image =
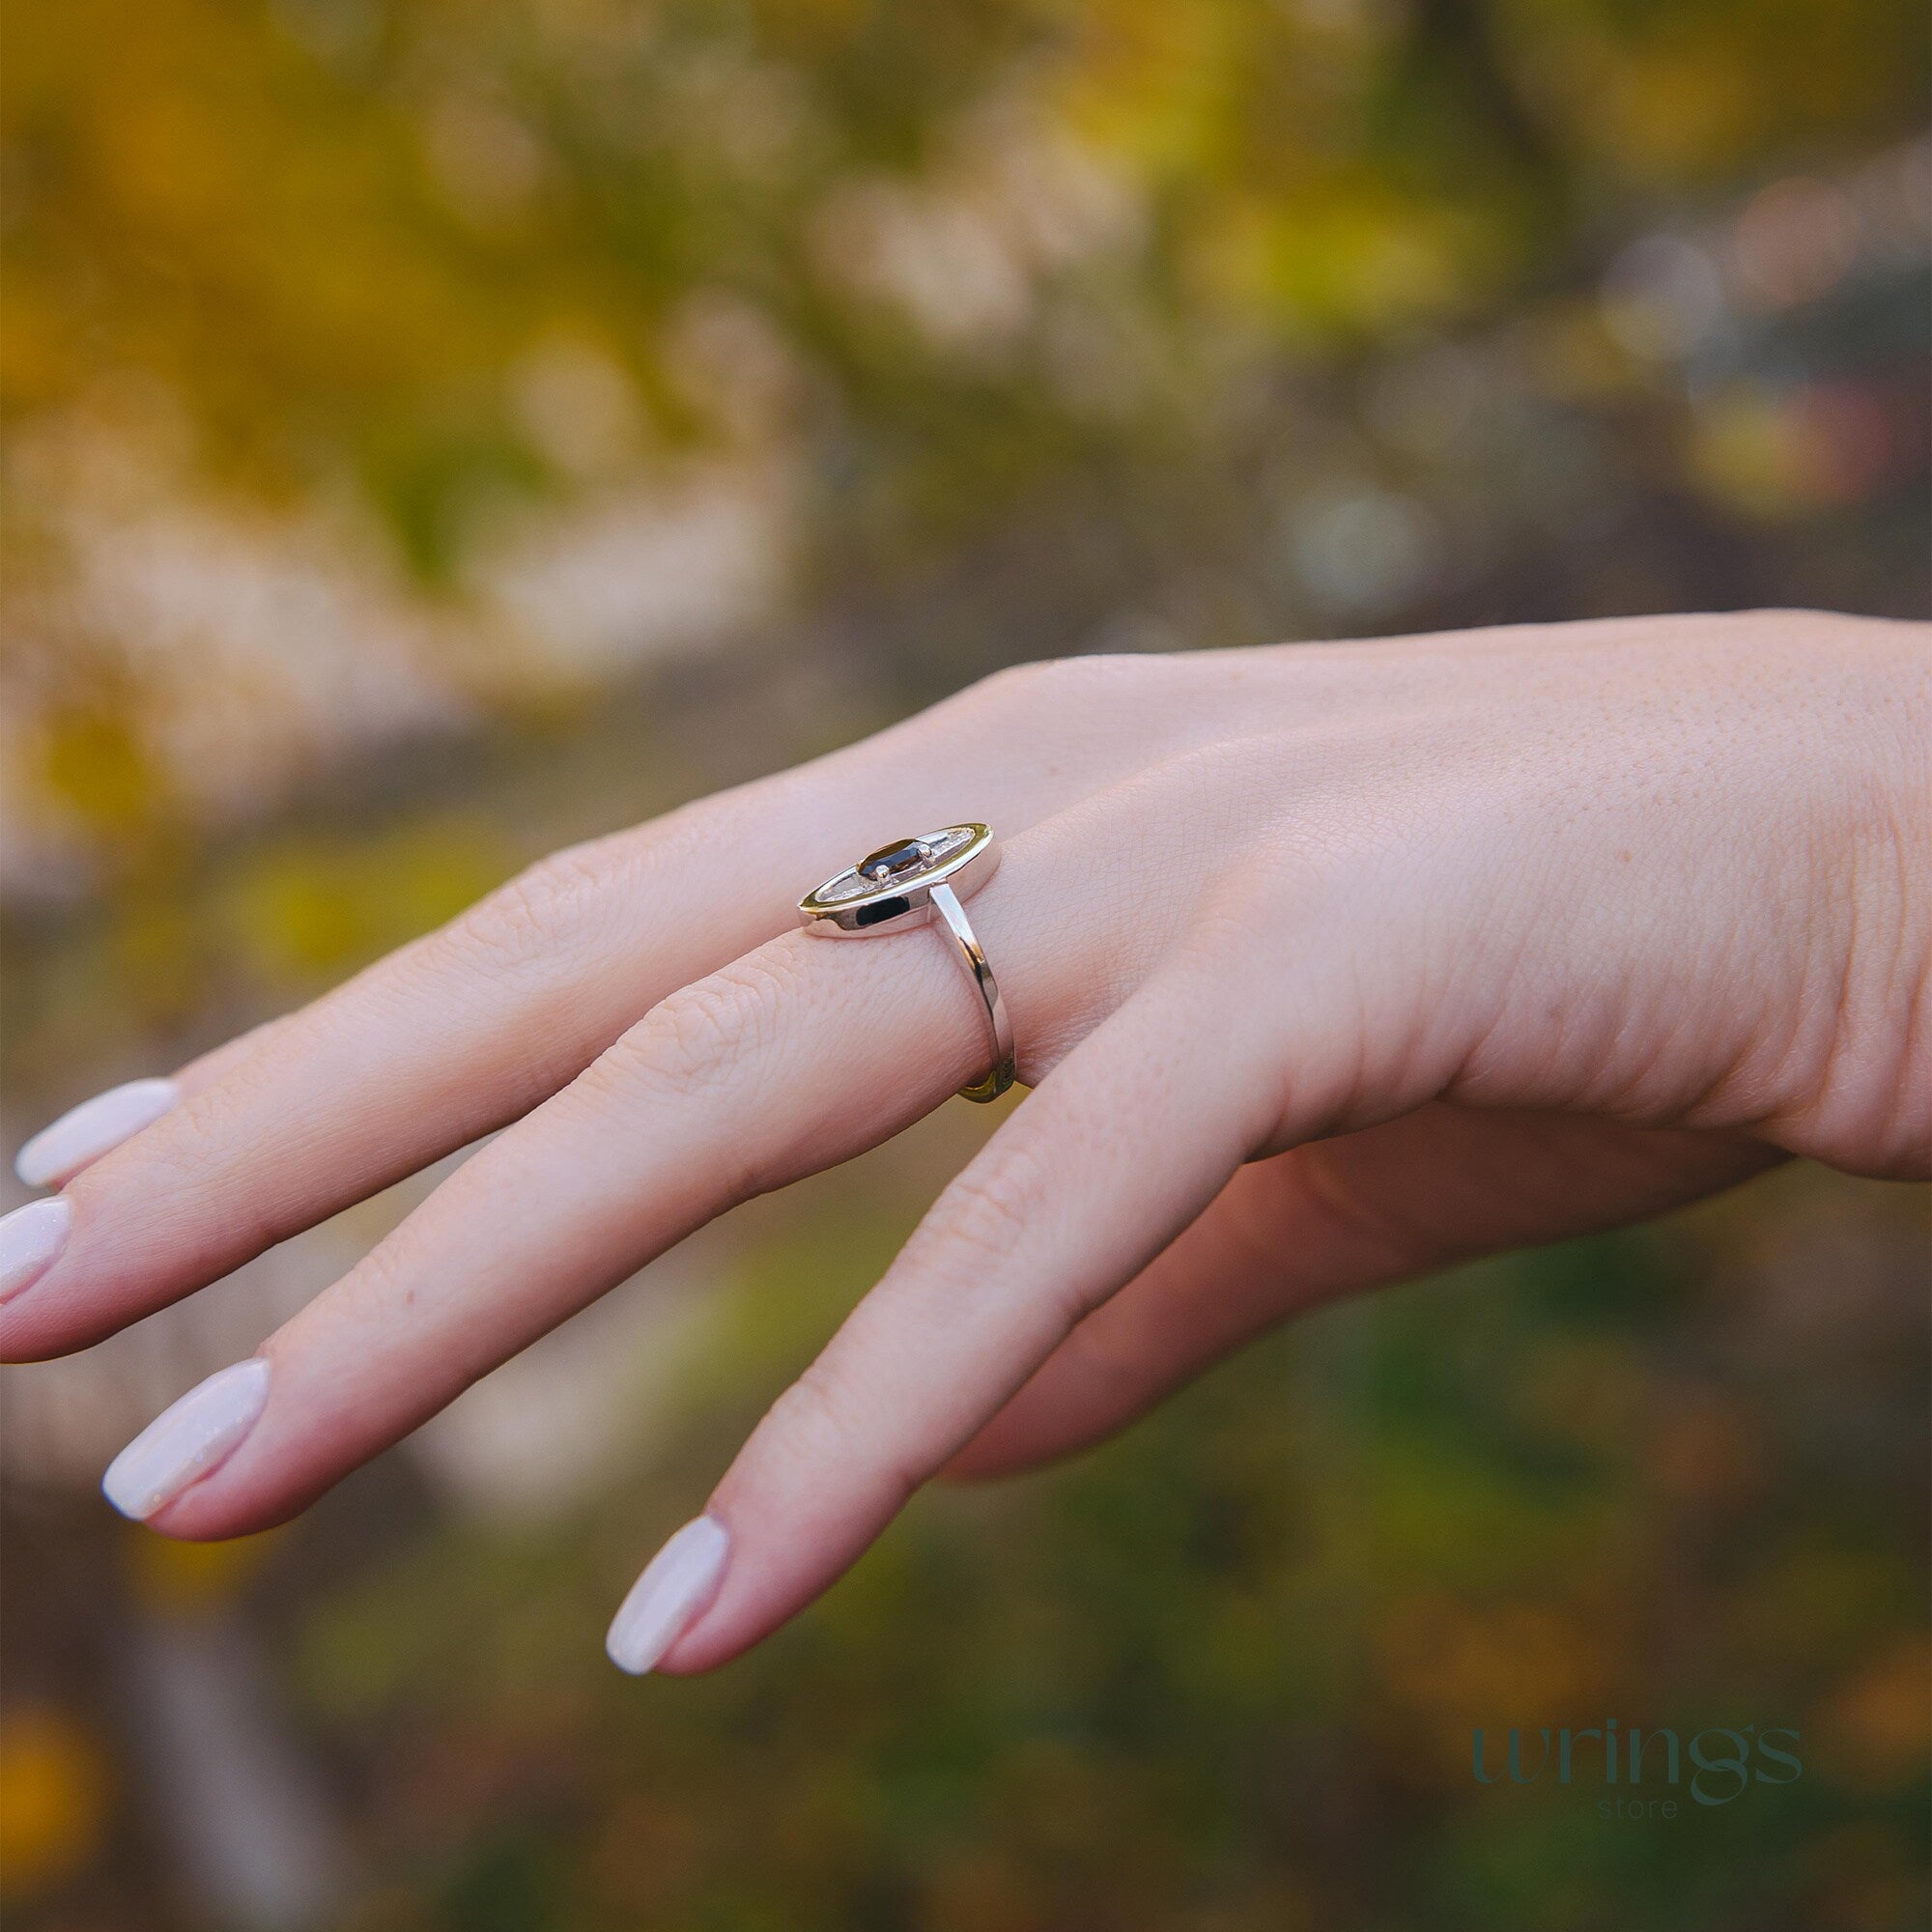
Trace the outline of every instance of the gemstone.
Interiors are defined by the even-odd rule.
[[[924,839],[914,838],[901,840],[875,850],[861,861],[855,868],[862,876],[876,883],[883,883],[901,876],[925,865],[932,856],[932,848]]]

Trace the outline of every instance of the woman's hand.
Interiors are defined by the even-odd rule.
[[[115,1500],[173,1536],[224,1537],[283,1520],[559,1320],[729,1206],[877,1144],[984,1072],[984,1020],[947,948],[928,931],[833,946],[796,929],[799,894],[886,838],[969,818],[996,827],[1006,863],[970,907],[1010,1008],[1028,1098],[941,1197],[892,1267],[755,1432],[707,1506],[634,1593],[611,1636],[627,1668],[704,1669],[746,1648],[829,1585],[930,1474],[1015,1469],[1095,1439],[1287,1313],[1474,1255],[1656,1213],[1800,1152],[1864,1174],[1926,1173],[1932,1126],[1928,647],[1924,629],[1798,613],[1590,623],[1380,642],[1061,662],[1009,671],[850,750],[555,857],[307,1009],[50,1129],[22,1157],[28,1179],[67,1184],[0,1225],[0,1356],[35,1359],[81,1347],[223,1274],[264,1248],[490,1130],[504,1127],[344,1279],[145,1434],[109,1475]]]

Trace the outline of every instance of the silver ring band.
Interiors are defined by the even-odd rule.
[[[935,922],[944,926],[985,1011],[992,1052],[990,1072],[959,1091],[964,1098],[983,1102],[997,1098],[1015,1082],[1015,1049],[1009,1019],[996,979],[961,901],[993,876],[999,865],[999,848],[988,826],[968,822],[882,847],[806,895],[798,907],[808,930],[831,937],[867,937]]]
[[[1015,1049],[1009,1019],[997,981],[964,909],[951,885],[941,884],[931,889],[931,902],[951,934],[985,1009],[993,1049],[993,1065],[986,1077],[960,1090],[963,1098],[986,1103],[1002,1095],[1013,1083],[1015,1075]]]

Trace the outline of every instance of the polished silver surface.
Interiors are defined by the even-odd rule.
[[[993,1050],[993,1065],[986,1077],[960,1090],[964,1098],[983,1102],[995,1099],[1014,1083],[1015,1052],[1009,1018],[995,978],[952,886],[942,883],[931,890],[931,905],[952,935],[985,1010]]]
[[[901,930],[932,919],[931,888],[947,883],[963,898],[991,879],[999,864],[998,846],[988,826],[971,823],[947,827],[915,839],[898,840],[822,884],[798,903],[810,930],[831,937],[864,937],[882,930]],[[903,867],[867,873],[868,862],[899,851],[913,855]]]
[[[1000,851],[989,827],[969,822],[885,845],[806,895],[798,905],[808,930],[833,938],[867,937],[903,931],[928,923],[939,924],[965,969],[985,1014],[992,1050],[992,1066],[984,1078],[960,1090],[964,1098],[991,1101],[1013,1085],[1015,1064],[1013,1037],[1004,998],[961,901],[995,875]]]

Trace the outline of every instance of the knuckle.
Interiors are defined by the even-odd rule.
[[[612,876],[608,841],[598,840],[555,852],[530,866],[471,907],[436,937],[471,962],[479,957],[495,970],[514,969],[548,960],[580,947],[597,926]]]
[[[1120,686],[1145,669],[1150,660],[1131,653],[1095,653],[1029,661],[1001,668],[977,681],[964,695],[994,704],[1031,707],[1041,702],[1054,702]]]
[[[240,1067],[215,1084],[185,1095],[151,1126],[87,1167],[68,1184],[70,1193],[110,1204],[140,1200],[170,1203],[171,1239],[192,1243],[209,1241],[237,1255],[271,1244],[301,1225],[283,1197],[261,1185],[263,1151],[278,1129],[285,1102],[253,1069]]]
[[[770,1416],[773,1432],[784,1439],[787,1447],[812,1463],[848,1454],[859,1434],[852,1403],[839,1378],[828,1370],[822,1357],[810,1365],[776,1399]]]
[[[1413,853],[1427,841],[1439,846],[1448,835],[1449,812],[1433,807],[1427,819],[1367,800],[1359,800],[1351,812],[1313,807],[1297,819],[1271,827],[1243,857],[1243,879],[1252,886],[1255,905],[1263,920],[1309,930],[1359,909],[1370,892],[1411,867]]]
[[[616,1074],[658,1090],[670,1089],[685,1094],[732,1086],[768,1055],[780,1037],[782,1012],[791,992],[791,974],[774,958],[751,955],[671,993],[649,1011],[607,1056]]]
[[[1053,1179],[1038,1155],[1028,1148],[1005,1150],[997,1162],[978,1171],[967,1169],[947,1189],[922,1228],[920,1245],[972,1258],[982,1264],[1006,1257],[1037,1232],[1043,1216],[1052,1210]]]
[[[875,1404],[868,1400],[866,1383],[838,1368],[834,1350],[818,1357],[776,1401],[765,1423],[788,1466],[813,1470],[821,1479],[848,1483],[863,1470],[866,1486],[877,1485],[885,1493],[880,1499],[895,1510],[917,1490],[923,1476],[911,1453],[897,1446],[890,1430],[884,1429]]]
[[[231,1075],[229,1079],[183,1097],[157,1124],[164,1130],[150,1143],[156,1152],[169,1158],[170,1164],[185,1173],[207,1170],[232,1141],[239,1090],[245,1092],[245,1077]]]
[[[1051,681],[1058,660],[1026,661],[1002,667],[975,681],[964,695],[991,704],[1022,701]]]

